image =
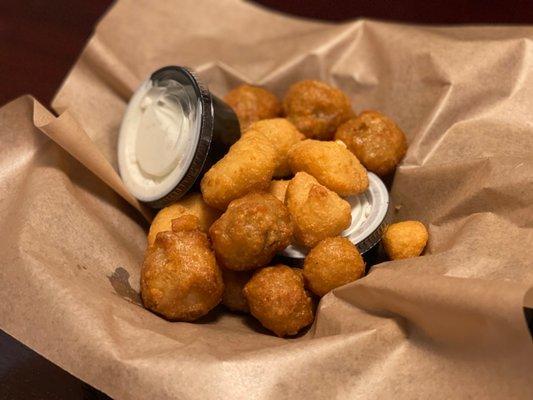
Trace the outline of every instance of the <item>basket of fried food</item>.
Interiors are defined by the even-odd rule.
[[[365,262],[356,245],[340,234],[351,224],[351,208],[345,197],[361,194],[369,188],[368,170],[382,177],[390,176],[407,151],[406,136],[394,121],[376,111],[353,112],[349,98],[340,90],[321,81],[305,80],[293,84],[287,91],[282,102],[272,93],[260,87],[241,85],[227,94],[225,100],[235,111],[241,126],[241,137],[230,149],[228,153],[205,173],[200,184],[200,193],[190,193],[178,202],[160,210],[153,221],[148,234],[148,245],[142,266],[141,279],[142,300],[145,307],[170,321],[194,321],[204,316],[221,303],[232,312],[251,314],[267,329],[280,337],[293,336],[312,324],[319,299],[338,287],[354,282],[365,275]],[[419,221],[404,221],[385,227],[381,246],[392,261],[421,255],[428,240],[427,228]],[[291,244],[307,249],[305,260],[298,268],[278,262],[278,255]]]

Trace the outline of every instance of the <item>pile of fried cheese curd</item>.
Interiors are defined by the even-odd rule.
[[[356,246],[339,234],[351,224],[351,208],[345,197],[365,193],[369,184],[367,170],[382,176],[390,175],[407,151],[406,136],[391,119],[376,111],[365,111],[356,116],[347,96],[340,90],[320,81],[304,80],[291,85],[281,103],[269,90],[243,84],[227,94],[224,99],[234,110],[240,122],[242,135],[225,156],[207,171],[201,181],[201,193],[191,193],[178,202],[159,211],[149,230],[148,243],[141,274],[141,292],[144,306],[171,321],[193,321],[205,315],[221,302],[232,311],[251,314],[265,327],[280,337],[294,335],[314,321],[316,300],[338,287],[359,279],[365,272],[365,263]],[[388,226],[382,239],[384,249],[392,260],[419,256],[428,242],[428,231],[419,221],[405,221]],[[309,249],[302,268],[292,268],[283,264],[272,265],[273,258],[291,244]]]

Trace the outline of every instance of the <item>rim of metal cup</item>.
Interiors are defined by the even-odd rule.
[[[188,79],[199,99],[200,129],[198,141],[193,159],[183,177],[173,189],[165,195],[159,199],[146,202],[150,207],[158,209],[162,208],[177,201],[187,193],[193,186],[201,173],[206,162],[213,138],[214,113],[211,94],[208,90],[191,70],[185,67],[173,66],[168,66],[155,71],[149,78],[154,82],[161,80],[171,79],[179,81],[179,78],[183,78]]]

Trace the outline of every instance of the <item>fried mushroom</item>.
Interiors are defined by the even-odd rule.
[[[201,190],[205,202],[212,207],[223,211],[230,202],[254,191],[268,190],[274,171],[277,166],[278,154],[276,150],[265,136],[256,132],[250,132],[246,136],[242,137],[233,145],[225,156],[210,168],[201,180]]]
[[[227,210],[210,228],[210,235],[217,258],[223,267],[236,271],[249,270],[267,265],[277,252],[281,251],[289,245],[294,231],[294,225],[288,210],[282,202],[266,192],[255,192],[231,202]]]
[[[387,227],[382,238],[382,241],[385,251],[391,260],[403,259],[415,257],[419,256],[423,251],[427,243],[429,236],[427,229],[420,221],[404,221],[402,222],[395,223]]]
[[[224,292],[222,302],[226,307],[232,311],[237,312],[248,313],[249,309],[247,301],[243,293],[244,287],[253,275],[253,271],[235,271],[224,269],[222,271],[224,283]]]
[[[314,140],[305,140],[293,146],[289,152],[289,165],[294,173],[303,171],[313,176],[321,184],[343,197],[360,194],[367,190],[369,185],[368,175],[366,170],[357,159],[346,147],[342,142],[326,142]]]
[[[380,176],[385,176],[392,173],[407,151],[407,142],[406,137],[402,130],[390,119],[384,115],[376,111],[365,111],[355,118],[348,121],[339,127],[335,135],[335,139],[343,141],[349,149],[369,171],[373,172]]]
[[[196,216],[185,214],[172,221],[172,231],[164,231],[157,234],[153,245],[147,248],[141,272],[141,295],[145,307],[170,320],[183,321],[192,321],[206,314],[221,301],[224,288],[221,272],[209,244],[208,238],[199,228],[199,221]]]
[[[278,117],[281,113],[281,104],[277,97],[272,93],[267,90],[260,87],[244,84],[235,88],[226,94],[224,101],[233,109],[237,116],[240,124],[241,131],[244,132],[253,123],[260,120]]]
[[[303,328],[311,324],[314,319],[314,312],[312,299],[305,289],[302,275],[286,265],[277,265],[260,269],[245,286],[243,292],[248,302],[251,314],[260,321],[262,325],[280,337],[297,334]]]
[[[331,140],[333,137],[337,128],[343,123],[354,116],[349,99],[342,91],[323,82],[315,80],[303,80],[292,85],[289,89],[283,101],[283,106],[286,117],[290,121],[295,125],[297,129],[309,138],[324,140]]]
[[[288,185],[285,202],[290,212],[295,225],[295,239],[296,243],[307,247],[313,247],[324,238],[336,236],[349,227],[351,222],[351,209],[350,204],[335,193],[319,183],[315,178],[304,172],[298,172]]]
[[[361,255],[354,244],[346,238],[340,237],[327,238],[319,242],[308,254],[305,258],[303,272],[307,286],[312,292],[321,297],[330,291],[336,288],[356,280],[363,276],[365,269],[365,264]]]
[[[177,202],[162,209],[157,213],[151,224],[148,235],[148,244],[149,246],[153,244],[158,233],[164,231],[171,231],[172,221],[182,215],[187,214],[196,216],[199,220],[199,229],[207,233],[212,223],[220,216],[220,212],[212,208],[205,203],[199,193],[194,193],[184,197]]]

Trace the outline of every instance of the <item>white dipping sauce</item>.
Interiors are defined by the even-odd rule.
[[[199,138],[201,114],[201,105],[193,101],[196,97],[190,90],[174,80],[161,80],[155,85],[150,79],[143,83],[130,100],[120,128],[118,146],[118,160],[121,177],[128,190],[140,201],[153,201],[161,198],[170,192],[183,178],[192,161]]]

